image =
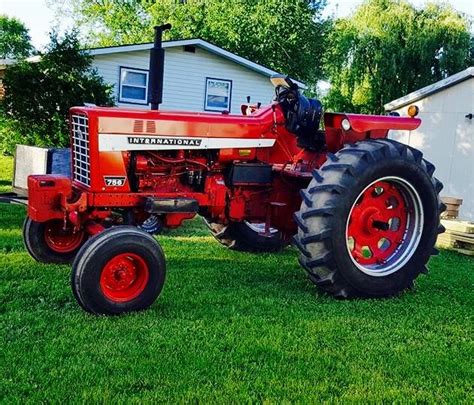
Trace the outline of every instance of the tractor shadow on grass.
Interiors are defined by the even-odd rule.
[[[293,307],[293,311],[302,313],[309,319],[326,315],[325,311],[329,309],[335,317],[339,311],[345,312],[347,316],[361,317],[377,320],[386,317],[387,310],[403,317],[407,315],[407,308],[417,307],[417,311],[423,311],[423,302],[427,303],[426,311],[434,294],[448,305],[445,289],[438,289],[434,278],[421,275],[414,289],[403,292],[400,296],[380,299],[364,299],[338,300],[321,292],[313,285],[297,262],[297,251],[290,247],[281,252],[273,254],[254,254],[237,252],[226,249],[208,237],[195,237],[188,241],[183,237],[178,240],[168,240],[165,244],[171,244],[166,248],[168,264],[168,277],[165,289],[165,299],[154,306],[155,310],[161,305],[167,317],[172,317],[172,313],[185,311],[192,318],[225,319],[229,312],[243,314],[250,313],[265,317],[275,313],[275,308]],[[427,295],[432,298],[426,300]]]
[[[253,254],[230,251],[222,247],[216,242],[205,242],[202,249],[196,248],[201,253],[197,256],[192,254],[183,255],[171,254],[167,256],[168,277],[166,289],[172,293],[175,283],[182,285],[190,286],[195,297],[198,291],[218,299],[222,305],[222,300],[228,300],[229,305],[235,305],[235,301],[232,296],[244,296],[251,301],[266,300],[284,301],[295,299],[314,299],[316,290],[307,278],[305,272],[298,266],[295,249],[289,248],[282,252],[273,254]]]
[[[239,253],[232,254],[233,258],[199,257],[170,257],[168,261],[168,273],[163,295],[151,308],[156,314],[169,320],[174,319],[201,320],[211,322],[219,322],[234,318],[249,318],[266,322],[272,319],[276,322],[292,322],[292,317],[303,319],[308,322],[325,320],[330,322],[340,318],[342,314],[349,319],[363,319],[377,322],[386,318],[387,311],[409,318],[406,308],[407,304],[417,302],[416,293],[406,292],[400,297],[386,299],[338,300],[321,292],[312,284],[296,261],[296,252],[271,255],[251,255]],[[418,302],[418,310],[422,310]]]

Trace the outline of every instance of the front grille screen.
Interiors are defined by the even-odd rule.
[[[72,128],[73,170],[73,179],[86,186],[90,186],[90,166],[89,143],[89,136],[88,117],[81,115],[72,115]]]

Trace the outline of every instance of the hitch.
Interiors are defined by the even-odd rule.
[[[28,199],[26,196],[22,196],[16,193],[12,192],[7,192],[5,193],[0,193],[0,203],[8,203],[13,204],[28,205]]]

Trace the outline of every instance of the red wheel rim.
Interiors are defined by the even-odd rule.
[[[361,270],[368,274],[377,276],[390,274],[402,267],[413,254],[420,240],[423,221],[423,211],[420,198],[415,189],[405,180],[393,177],[387,177],[371,183],[357,198],[350,212],[346,229],[347,246],[353,262]]]
[[[82,230],[75,232],[72,228],[68,227],[64,228],[63,222],[59,220],[54,220],[46,223],[44,229],[44,238],[47,245],[50,249],[58,253],[68,253],[72,252],[81,246],[84,238],[84,231]]]
[[[149,269],[147,264],[142,257],[134,253],[123,253],[114,257],[107,262],[103,268],[100,279],[100,286],[103,293],[108,299],[117,302],[126,302],[134,299],[140,295],[145,289],[149,279]]]

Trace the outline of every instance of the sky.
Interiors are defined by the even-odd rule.
[[[58,18],[53,11],[47,5],[47,0],[0,0],[0,14],[4,14],[16,17],[22,21],[30,31],[33,45],[37,48],[41,50],[44,45],[48,43],[48,32],[55,26],[59,26],[59,30],[69,29],[73,24],[73,19],[64,17]],[[328,5],[325,12],[326,15],[334,15],[338,17],[343,17],[348,15],[362,0],[328,0]],[[456,9],[469,14],[474,15],[474,0],[452,0],[448,2]],[[412,3],[419,7],[424,4],[426,0],[411,0]],[[56,2],[61,3],[61,0],[55,0]]]

